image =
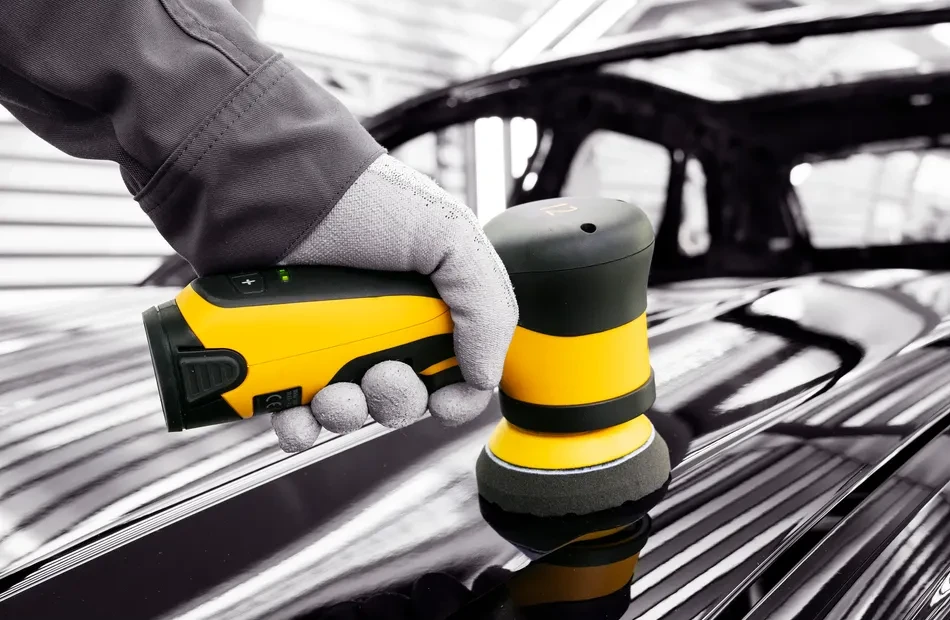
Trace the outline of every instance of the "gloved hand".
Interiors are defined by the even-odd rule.
[[[474,213],[426,177],[388,155],[381,156],[360,175],[326,217],[281,263],[328,265],[391,271],[413,271],[429,275],[443,300],[449,306],[454,324],[454,347],[464,382],[444,387],[429,396],[423,384],[409,365],[394,361],[380,363],[369,370],[360,383],[338,383],[325,387],[309,404],[273,414],[272,424],[282,450],[295,453],[313,445],[323,427],[335,433],[349,433],[361,427],[369,416],[385,426],[397,429],[421,418],[427,410],[442,423],[451,426],[463,423],[483,412],[501,378],[504,360],[518,319],[518,309],[507,272],[482,230]]]

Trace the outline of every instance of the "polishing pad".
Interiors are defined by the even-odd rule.
[[[643,502],[643,512],[650,509],[662,495],[670,477],[671,468],[668,449],[662,437],[657,434],[644,415],[634,420],[649,426],[649,432],[645,439],[626,453],[605,462],[576,467],[532,467],[511,463],[518,460],[507,455],[495,454],[492,440],[479,455],[476,466],[479,494],[486,500],[509,512],[544,516],[584,515],[614,508],[630,502]],[[571,441],[572,437],[545,438],[554,456],[563,456],[558,449],[558,440]]]

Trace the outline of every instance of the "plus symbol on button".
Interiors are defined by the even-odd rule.
[[[250,286],[248,285],[250,285],[257,281],[256,280],[248,279],[245,280],[240,283]]]

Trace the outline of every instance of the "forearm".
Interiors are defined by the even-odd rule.
[[[79,157],[114,160],[120,164],[127,186],[172,246],[202,273],[277,263],[329,211],[352,182],[382,151],[343,106],[301,72],[256,39],[251,28],[225,0],[3,0],[0,28],[0,101],[31,130],[64,151]]]

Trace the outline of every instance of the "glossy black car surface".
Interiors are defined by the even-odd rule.
[[[60,291],[26,301],[0,294],[0,618],[522,618],[941,618],[950,616],[950,438],[950,250],[938,243],[826,250],[813,248],[787,197],[789,168],[802,154],[846,150],[874,141],[939,134],[950,128],[950,78],[936,73],[714,104],[642,82],[591,70],[609,60],[760,39],[792,39],[814,32],[950,21],[950,9],[924,9],[657,39],[495,76],[422,97],[368,122],[373,134],[390,147],[442,126],[485,115],[567,116],[577,134],[556,134],[533,189],[515,191],[514,203],[558,193],[572,149],[595,125],[608,125],[700,157],[706,168],[711,244],[701,256],[683,256],[674,242],[677,191],[669,191],[648,307],[650,350],[659,393],[651,417],[673,449],[673,482],[661,503],[646,518],[603,538],[560,547],[587,532],[536,522],[524,538],[488,526],[476,495],[472,465],[499,413],[496,401],[479,420],[457,429],[443,429],[429,419],[395,432],[371,423],[349,436],[326,435],[309,451],[289,457],[279,452],[266,419],[169,436],[164,430],[138,316],[144,307],[173,297],[188,270],[171,262],[152,279],[161,286],[103,291]],[[618,587],[585,597],[577,581],[556,581],[552,564],[575,576],[599,563],[636,571]],[[932,97],[928,107],[911,106],[906,99],[923,90]]]

